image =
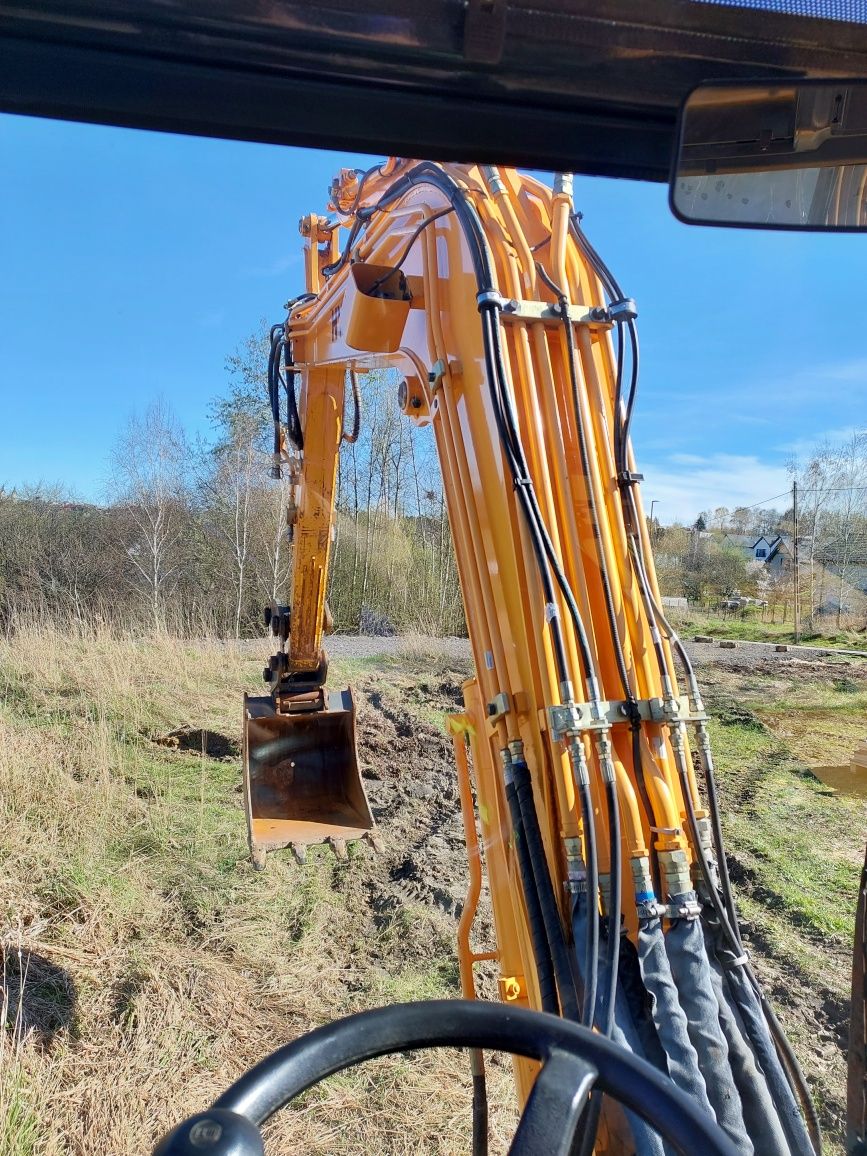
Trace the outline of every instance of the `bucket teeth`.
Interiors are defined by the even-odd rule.
[[[298,843],[291,843],[291,849],[295,858],[299,865],[304,866],[307,861],[307,849],[306,845]]]
[[[330,844],[337,859],[341,861],[348,861],[348,853],[345,839],[335,837],[330,840]]]

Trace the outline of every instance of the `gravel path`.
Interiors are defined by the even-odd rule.
[[[697,643],[686,639],[686,648],[696,667],[715,665],[745,667],[773,662],[783,664],[826,661],[830,658],[846,661],[867,659],[867,652],[859,652],[801,646],[791,647],[785,652],[776,652],[774,643],[738,642],[734,648],[721,648],[715,643]],[[331,635],[326,642],[327,651],[332,658],[369,658],[381,654],[391,655],[427,649],[434,653],[465,661],[471,660],[469,640],[455,637],[423,639],[414,638],[347,635]]]

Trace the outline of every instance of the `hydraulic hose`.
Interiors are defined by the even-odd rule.
[[[609,976],[610,991],[606,1011],[606,1020],[603,1031],[610,1037],[613,1029],[619,966],[621,928],[622,878],[620,867],[620,821],[616,783],[612,780],[605,783],[609,824],[610,886],[606,960]]]
[[[528,849],[514,778],[514,766],[507,761],[504,768],[505,794],[511,817],[517,859],[523,887],[530,936],[537,973],[542,1010],[559,1015],[559,1007],[553,965],[533,869]]]
[[[267,378],[268,394],[273,422],[273,441],[274,469],[278,471],[279,477],[279,462],[281,450],[281,419],[279,401],[279,373],[276,368],[278,363],[280,346],[285,331],[283,324],[278,324],[271,327],[269,341],[269,354],[267,366]]]
[[[525,761],[521,759],[514,761],[512,769],[515,788],[527,849],[547,938],[550,948],[553,967],[560,998],[563,1018],[580,1021],[580,1017],[575,986],[554,891],[547,865],[533,793],[529,769]]]
[[[353,424],[351,433],[342,432],[342,440],[348,444],[356,444],[360,433],[361,419],[361,401],[356,372],[354,368],[350,368],[349,373],[354,409]]]
[[[598,901],[599,889],[598,859],[596,845],[596,835],[592,803],[588,782],[584,779],[576,783],[585,834],[585,866],[587,874],[585,899],[588,909],[586,914],[584,988],[581,1022],[587,1027],[592,1027],[595,1021],[598,979],[598,963],[599,935]],[[579,893],[573,908],[573,935],[577,946],[576,924],[580,899]],[[595,918],[590,908],[596,908]]]

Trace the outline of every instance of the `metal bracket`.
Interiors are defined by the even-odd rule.
[[[439,359],[431,368],[428,375],[428,383],[431,389],[431,393],[435,393],[441,386],[448,368],[445,360]]]
[[[562,324],[563,316],[561,305],[531,300],[507,299],[502,306],[501,316],[505,321],[510,319]],[[607,310],[601,307],[589,307],[585,305],[568,305],[567,310],[569,322],[597,329],[610,329],[614,323]]]
[[[608,729],[611,725],[630,723],[630,703],[625,700],[611,700],[594,704],[573,702],[550,707],[548,711],[551,730],[555,741],[584,731]],[[639,700],[635,702],[641,721],[646,722],[673,724],[684,722],[694,723],[707,720],[705,713],[691,713],[688,696],[681,696],[668,702],[658,697]],[[593,714],[597,710],[601,715]]]
[[[486,704],[486,710],[488,721],[494,721],[508,713],[511,709],[509,695],[503,691],[493,696],[495,697]]]
[[[474,63],[495,64],[500,62],[504,50],[508,5],[507,0],[467,0],[464,27],[464,56],[466,60]]]

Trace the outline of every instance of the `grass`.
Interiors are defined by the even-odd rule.
[[[6,1028],[0,1042],[0,1156],[131,1156],[145,1151],[169,1124],[204,1105],[265,1052],[322,1022],[389,1001],[458,995],[453,917],[384,889],[392,861],[359,844],[344,864],[325,851],[313,851],[304,870],[277,854],[260,875],[248,865],[236,755],[214,758],[204,733],[238,740],[241,690],[260,690],[261,657],[230,645],[119,638],[104,632],[58,631],[31,624],[0,643],[0,916]],[[750,930],[750,943],[833,1129],[839,1124],[842,1055],[832,1039],[847,998],[848,963],[867,804],[828,791],[809,771],[808,763],[846,758],[860,735],[867,699],[864,667],[837,659],[819,669],[707,669],[724,820],[738,900]],[[315,1153],[453,1153],[469,1151],[469,1083],[465,1056],[447,1051],[386,1059],[328,1081],[279,1117],[270,1131],[274,1149]],[[420,758],[448,760],[448,744],[440,729],[443,709],[457,703],[462,669],[441,645],[417,637],[388,659],[334,661],[332,682],[359,684],[369,717],[359,719],[378,758],[386,758],[403,730],[429,735]],[[512,1121],[510,1067],[494,1059],[491,1063],[493,1151],[505,1151]],[[417,821],[401,804],[380,830],[399,849],[415,843]],[[154,742],[180,729],[191,738],[184,750]]]
[[[451,917],[438,920],[428,909],[374,910],[364,888],[380,867],[370,848],[355,848],[347,865],[326,852],[314,853],[302,872],[288,856],[273,856],[261,875],[248,864],[237,757],[218,759],[196,750],[173,749],[153,741],[181,727],[238,739],[241,691],[260,688],[261,658],[229,645],[190,644],[165,637],[139,640],[25,624],[0,644],[0,920],[7,1030],[0,1033],[0,1156],[80,1156],[97,1151],[141,1156],[169,1125],[205,1104],[271,1049],[324,1021],[388,1001],[458,995]],[[469,1147],[470,1085],[465,1056],[441,1052],[386,1060],[330,1081],[271,1125],[274,1149],[315,1153],[463,1151]],[[334,682],[371,676],[375,664],[334,663]],[[508,1070],[503,1065],[492,1081],[503,1093],[506,1137],[511,1110]]]
[[[713,718],[711,733],[718,764],[724,834],[737,899],[757,966],[809,1078],[821,1111],[830,1151],[841,1151],[845,1078],[845,1052],[854,918],[867,832],[867,799],[831,791],[811,772],[811,766],[847,761],[862,735],[867,698],[867,666],[854,659],[757,669],[716,667],[705,670],[704,681]]]
[[[854,905],[863,857],[864,822],[867,812],[864,800],[831,793],[809,770],[812,753],[838,751],[847,758],[857,739],[857,720],[867,706],[867,681],[833,680],[829,683],[784,679],[784,685],[769,696],[759,680],[739,678],[738,704],[749,703],[748,712],[740,704],[735,712],[718,691],[710,693],[718,708],[711,732],[722,777],[722,797],[727,833],[733,853],[755,877],[755,886],[764,889],[766,902],[796,925],[818,937],[834,936],[848,945],[854,931]]]
[[[793,624],[762,622],[760,616],[748,611],[743,617],[736,615],[725,617],[692,609],[688,613],[674,612],[672,616],[680,632],[688,637],[691,633],[706,634],[716,639],[728,639],[793,645],[795,641]],[[800,645],[833,648],[867,650],[867,638],[863,631],[852,629],[839,629],[829,624],[827,629],[811,631],[805,628],[801,630]]]

